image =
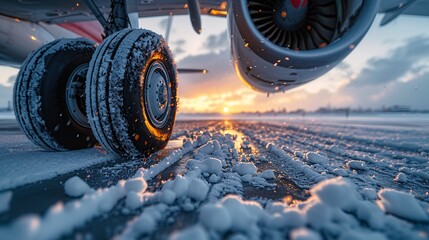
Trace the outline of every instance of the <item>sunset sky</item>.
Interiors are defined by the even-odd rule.
[[[314,110],[321,106],[378,108],[395,104],[408,105],[417,109],[429,109],[429,33],[427,29],[429,18],[403,16],[384,27],[378,27],[382,16],[378,16],[368,34],[352,53],[339,65],[326,75],[308,84],[281,94],[270,95],[268,99],[266,94],[255,92],[245,87],[236,76],[231,62],[226,19],[213,17],[203,17],[203,32],[200,36],[193,32],[188,16],[176,16],[173,20],[173,29],[170,36],[169,44],[179,68],[205,68],[209,70],[209,74],[203,75],[179,75],[179,81],[180,113],[211,112],[222,112],[226,109],[230,112],[279,110],[284,108],[291,110],[302,108],[308,110]],[[0,108],[6,106],[12,94],[12,85],[11,81],[17,73],[16,69],[5,67],[0,67]],[[165,34],[166,17],[146,18],[140,20],[140,27],[147,28],[161,34]]]

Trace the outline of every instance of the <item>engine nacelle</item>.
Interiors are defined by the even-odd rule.
[[[249,87],[255,90],[271,93],[289,90],[316,79],[330,70],[340,62],[352,51],[365,35],[369,29],[377,13],[379,1],[374,0],[262,0],[230,0],[228,20],[231,37],[231,47],[235,70],[240,79]]]

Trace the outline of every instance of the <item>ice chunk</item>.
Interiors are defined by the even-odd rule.
[[[367,223],[371,228],[376,229],[383,229],[385,225],[385,215],[377,206],[377,205],[371,202],[367,201],[362,201],[358,203],[356,211],[357,218],[362,221],[367,222]]]
[[[237,196],[231,195],[227,195],[229,196],[224,197],[221,202],[227,210],[231,217],[232,221],[232,229],[235,231],[243,231],[245,232],[249,230],[249,228],[255,225],[257,221],[258,215],[254,212],[250,212],[248,208],[246,208],[241,199]]]
[[[242,182],[246,182],[247,183],[251,181],[252,179],[252,175],[251,174],[247,174],[242,176],[240,177],[242,178],[240,178]]]
[[[193,199],[197,201],[203,201],[206,197],[209,190],[209,186],[208,186],[207,182],[197,178],[192,178],[194,179],[190,180],[190,186],[188,189],[188,196]]]
[[[132,192],[128,192],[125,203],[127,208],[131,209],[133,210],[138,208],[142,206],[143,200],[142,201],[142,196],[141,194],[134,191],[130,191]]]
[[[196,225],[174,234],[168,239],[173,240],[185,240],[194,239],[203,240],[207,240],[209,239],[208,235],[202,226],[198,225]]]
[[[342,176],[343,177],[348,176],[348,175],[347,171],[341,168],[335,168],[333,171],[334,174],[338,176]]]
[[[258,176],[254,176],[256,177],[251,177],[250,184],[255,187],[265,188],[266,187],[275,187],[276,184],[271,184],[267,182],[267,180]],[[245,176],[249,176],[251,175],[247,175]]]
[[[299,151],[295,151],[294,154],[296,157],[302,158],[304,155],[303,153]]]
[[[405,175],[407,174],[405,174],[401,172],[402,173],[398,173],[396,177],[395,176],[394,181],[401,183],[406,183],[408,180],[407,176]]]
[[[339,147],[335,145],[332,145],[329,149],[330,151],[337,154],[341,154],[344,150],[343,150]]]
[[[299,227],[303,227],[306,223],[305,215],[300,211],[297,209],[285,209],[283,213],[283,217],[285,221],[285,226],[288,227],[295,228]]]
[[[356,191],[354,186],[350,183],[341,177],[330,179],[322,182],[313,187],[310,191],[313,195],[315,195],[323,202],[335,208],[348,209],[352,208],[355,204],[357,200]]]
[[[173,181],[172,189],[171,190],[176,193],[177,198],[179,198],[187,195],[189,184],[188,179],[182,176],[178,175]]]
[[[210,229],[219,232],[225,232],[231,228],[232,224],[232,220],[230,214],[224,207],[218,204],[207,204],[202,207],[199,215],[199,219],[202,224],[208,229]]]
[[[147,212],[144,212],[138,219],[136,225],[135,225],[139,232],[143,234],[147,234],[151,233],[156,230],[157,224],[153,216]]]
[[[150,234],[154,232],[157,228],[159,222],[163,219],[166,212],[168,208],[168,206],[164,204],[155,204],[157,205],[150,206],[145,208],[142,214],[127,223],[126,227],[120,235],[115,237],[114,239],[138,239],[143,234]]]
[[[93,190],[88,185],[88,184],[79,177],[78,176],[74,176],[66,181],[64,185],[65,192],[68,196],[75,197],[79,197],[87,193],[91,193]]]
[[[366,170],[369,168],[365,165],[367,164],[363,161],[357,160],[352,160],[347,163],[347,167],[351,168],[349,169],[362,170]]]
[[[290,239],[293,240],[320,240],[322,239],[319,233],[313,231],[307,228],[299,228],[291,231],[290,235]]]
[[[391,189],[383,189],[378,192],[378,197],[382,200],[378,200],[377,203],[380,208],[387,213],[409,220],[414,221],[420,221],[425,222],[429,221],[428,212],[424,210],[413,196],[407,193],[401,192]]]
[[[377,191],[376,193],[375,189],[371,188],[365,188],[361,190],[361,194],[368,200],[375,200],[377,197]]]
[[[321,202],[317,202],[312,204],[308,204],[304,210],[304,211],[306,215],[307,223],[314,229],[318,230],[322,229],[325,225],[331,221],[332,217],[332,211],[329,206]]]
[[[236,172],[242,176],[248,174],[255,175],[257,170],[256,166],[252,163],[240,163],[235,165],[234,165],[232,169],[235,173]]]
[[[328,162],[328,159],[325,157],[317,153],[311,152],[310,152],[305,155],[307,161],[313,164],[323,164]]]
[[[132,192],[130,191],[138,192],[142,193],[146,191],[147,187],[147,183],[143,177],[139,177],[141,178],[134,178],[127,180],[125,184],[125,188],[127,192]]]
[[[220,177],[215,174],[211,174],[211,175],[208,181],[211,183],[217,183],[220,179]]]
[[[196,167],[198,167],[203,173],[207,172],[208,173],[218,173],[222,171],[222,161],[216,158],[211,157],[204,160],[200,161],[192,159],[187,162],[186,167],[189,169],[193,169]]]
[[[215,147],[213,141],[210,141],[208,142],[202,146],[197,150],[198,153],[207,155],[213,153],[213,152],[215,149]]]
[[[162,192],[161,197],[161,201],[166,204],[169,205],[173,204],[176,198],[176,194],[172,191],[168,189],[166,189]]]
[[[265,210],[265,211],[271,214],[278,213],[282,213],[285,208],[288,208],[288,205],[286,203],[282,202],[270,202],[266,205]]]
[[[198,145],[203,145],[207,143],[210,139],[210,137],[206,135],[201,135],[197,137],[197,141]]]
[[[258,174],[259,177],[266,179],[275,179],[275,175],[273,170],[266,170]]]
[[[7,191],[9,192],[0,193],[0,214],[9,210],[10,202],[13,196],[12,191]]]

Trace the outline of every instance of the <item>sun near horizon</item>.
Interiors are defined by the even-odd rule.
[[[223,113],[225,114],[229,113],[230,110],[229,107],[225,106],[223,109]]]

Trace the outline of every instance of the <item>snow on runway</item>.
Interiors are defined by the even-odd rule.
[[[97,164],[112,161],[118,157],[108,154],[107,151],[99,147],[84,150],[60,152],[53,152],[44,150],[31,143],[23,134],[19,132],[19,127],[15,124],[14,120],[0,120],[0,191],[20,186],[27,184],[52,178],[59,175],[72,172],[87,167]],[[173,141],[166,147],[168,148],[180,146],[180,142]]]
[[[25,196],[17,186],[25,183],[30,188],[34,181],[51,182],[65,173],[79,175],[89,186],[76,177],[68,181],[66,191],[71,197],[59,192],[50,202],[57,202],[34,216],[31,210],[21,214],[12,214],[15,208],[0,214],[0,239],[17,236],[21,239],[50,239],[84,236],[100,238],[134,239],[138,238],[173,239],[224,239],[323,239],[429,239],[429,133],[425,120],[413,125],[399,119],[385,124],[375,121],[316,120],[306,118],[241,121],[229,120],[205,121],[178,121],[172,137],[174,145],[145,160],[135,159],[125,162],[99,148],[80,151],[57,153],[43,152],[26,141],[21,134],[0,135],[0,185],[5,191],[4,198],[14,204],[14,195]],[[44,171],[44,178],[36,178],[38,171]],[[101,162],[113,162],[108,166],[97,166]],[[85,172],[89,165],[91,175]],[[43,158],[51,163],[43,163]]]

